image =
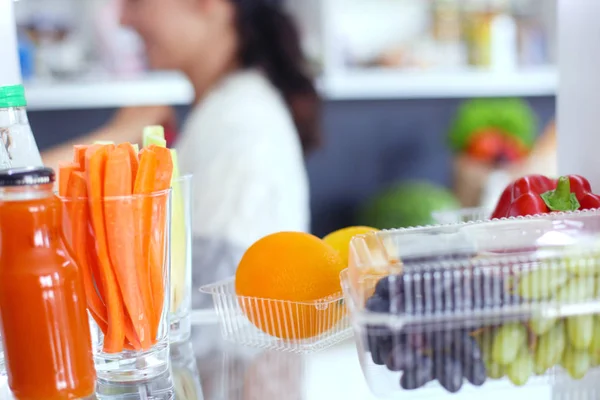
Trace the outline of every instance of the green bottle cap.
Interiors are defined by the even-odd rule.
[[[27,104],[25,96],[25,91],[23,85],[14,85],[12,86],[4,86],[0,87],[0,108],[25,107]]]

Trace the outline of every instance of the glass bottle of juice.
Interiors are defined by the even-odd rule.
[[[53,193],[54,173],[52,169],[40,167],[0,170],[0,322],[9,385],[17,400],[62,400],[86,398],[94,394],[96,375],[93,360],[91,338],[83,282],[65,244],[62,228],[61,202]]]
[[[43,164],[36,142],[32,133],[25,108],[27,104],[25,96],[24,87],[20,85],[0,86],[0,169],[11,167],[15,168],[19,167],[42,166]]]

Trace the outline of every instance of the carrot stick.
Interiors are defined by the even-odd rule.
[[[108,156],[109,148],[105,146],[91,146],[86,152],[86,176],[91,218],[95,236],[102,284],[104,291],[108,322],[107,333],[104,339],[104,351],[108,353],[117,353],[123,350],[125,334],[125,316],[122,298],[109,257],[107,247],[103,205],[103,184],[105,176],[105,169]]]
[[[144,151],[152,151],[156,154],[158,162],[157,172],[156,174],[154,191],[161,191],[169,189],[171,185],[171,180],[173,172],[173,165],[172,158],[170,150],[164,147],[160,147],[155,145],[151,145]]]
[[[89,217],[89,204],[88,207],[88,219],[86,228],[87,262],[90,268],[91,274],[99,297],[105,305],[105,293],[104,288],[102,284],[102,279],[100,269],[99,261],[95,244],[95,238],[94,234],[92,221]]]
[[[109,199],[104,205],[106,233],[110,259],[114,268],[125,306],[134,329],[141,343],[143,349],[148,349],[152,345],[150,324],[151,316],[146,314],[146,308],[143,302],[136,269],[137,257],[135,247],[131,248],[131,244],[135,239],[135,228],[133,202],[131,197],[132,191],[132,181],[130,155],[126,148],[118,148],[110,153],[107,160],[104,184],[104,197],[128,196],[121,199]]]
[[[166,205],[166,197],[161,196],[153,199],[153,212],[151,222],[152,237],[149,251],[150,259],[150,282],[152,290],[154,315],[156,323],[154,327],[158,330],[160,320],[164,306],[165,291],[164,284],[165,264],[165,249],[166,229],[165,227],[167,214]],[[143,152],[151,152],[156,154],[157,162],[157,166],[153,188],[154,193],[166,190],[170,187],[173,170],[173,165],[170,151],[166,148],[154,145],[149,145]]]
[[[93,311],[92,310],[88,308],[88,310],[94,320],[105,336],[107,334],[107,330],[108,326],[106,321],[104,320]]]
[[[139,165],[138,157],[137,152],[133,145],[130,143],[122,143],[117,146],[117,149],[122,148],[128,151],[131,168],[131,173],[132,179],[131,178],[132,187],[132,191],[135,183],[136,178]]]
[[[72,173],[78,169],[78,165],[72,163],[68,163],[60,162],[59,165],[59,196],[64,197],[67,195],[67,191],[70,177]]]
[[[90,267],[88,263],[87,248],[88,250],[87,222],[89,218],[89,211],[87,201],[82,199],[87,198],[87,191],[84,173],[80,172],[73,172],[69,181],[69,185],[67,191],[67,197],[73,200],[66,200],[72,204],[71,215],[72,237],[72,247],[80,271],[82,275],[87,302],[90,312],[103,322],[106,323],[107,319],[106,307],[98,295],[92,276]]]
[[[156,333],[158,329],[154,311],[153,304],[151,281],[149,273],[149,252],[150,238],[152,226],[152,199],[147,196],[140,196],[150,194],[153,190],[158,162],[155,152],[143,152],[140,156],[139,168],[134,186],[134,195],[140,195],[135,199],[134,212],[136,223],[136,241],[138,260],[136,264],[138,276],[142,293],[142,297],[150,314],[152,339],[156,339]]]
[[[73,163],[79,166],[79,171],[84,171],[85,169],[85,156],[86,152],[89,147],[88,145],[76,145],[73,147],[74,153]]]

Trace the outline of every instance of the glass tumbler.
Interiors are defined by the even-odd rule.
[[[98,380],[106,382],[131,382],[152,379],[165,373],[170,368],[169,353],[170,270],[171,189],[147,194],[116,197],[92,198],[63,198],[63,233],[84,280],[88,310],[91,317],[92,344]]]
[[[170,327],[170,343],[181,343],[189,339],[191,332],[191,321],[190,316],[192,304],[191,290],[192,286],[192,272],[191,268],[192,258],[191,246],[192,234],[192,209],[191,205],[192,193],[192,175],[185,175],[173,181],[172,185],[171,210],[171,255],[170,262],[171,286],[170,313],[169,317]]]

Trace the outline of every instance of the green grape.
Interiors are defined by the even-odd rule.
[[[540,336],[546,333],[553,328],[558,320],[555,318],[534,318],[529,321],[529,326],[532,332],[537,335]]]
[[[565,331],[562,323],[557,324],[545,334],[539,337],[535,351],[535,362],[536,372],[540,371],[544,371],[544,372],[556,364],[561,360],[566,343]]]
[[[485,360],[491,358],[493,340],[494,332],[490,331],[485,331],[476,337],[477,341],[482,353],[482,358]]]
[[[517,357],[520,349],[525,343],[527,339],[527,330],[525,326],[519,323],[509,323],[498,328],[495,335],[492,346],[492,360],[496,363],[504,366],[512,363]]]
[[[542,367],[536,363],[534,363],[534,375],[539,376],[544,376],[548,369]]]
[[[592,359],[586,350],[577,350],[571,347],[569,347],[565,350],[561,364],[567,371],[570,376],[574,379],[582,379],[585,375],[591,366]]]
[[[494,336],[492,331],[487,331],[482,334],[478,336],[477,340],[481,350],[482,354],[482,358],[485,364],[487,376],[491,379],[501,379],[505,374],[505,368],[492,360],[492,349]]]
[[[579,276],[568,281],[567,284],[559,289],[556,296],[556,300],[563,302],[573,302],[580,301],[592,298],[595,294],[596,280],[583,276]]]
[[[542,268],[522,275],[518,287],[518,293],[522,298],[530,300],[538,300],[551,297],[555,293],[557,289],[564,285],[569,279],[569,274],[563,269],[557,270],[559,269]]]
[[[600,352],[590,352],[591,366],[595,367],[600,365]]]
[[[596,262],[595,258],[587,257],[571,257],[566,260],[566,267],[567,271],[576,275],[581,276],[592,276],[600,274],[600,263]]]
[[[492,379],[501,379],[505,374],[505,369],[504,367],[499,365],[490,360],[486,360],[485,363],[487,376]]]
[[[534,372],[535,368],[534,365],[534,361],[533,357],[529,351],[526,346],[522,346],[517,357],[507,368],[507,375],[509,379],[514,385],[518,386],[522,386],[527,382]]]
[[[589,348],[594,334],[594,315],[581,315],[579,316],[574,316],[566,318],[566,326],[567,334],[570,343],[573,348],[579,350],[585,350]]]
[[[593,330],[592,340],[591,340],[589,348],[589,352],[593,355],[598,354],[600,355],[600,316],[596,316],[592,319],[594,319]]]

